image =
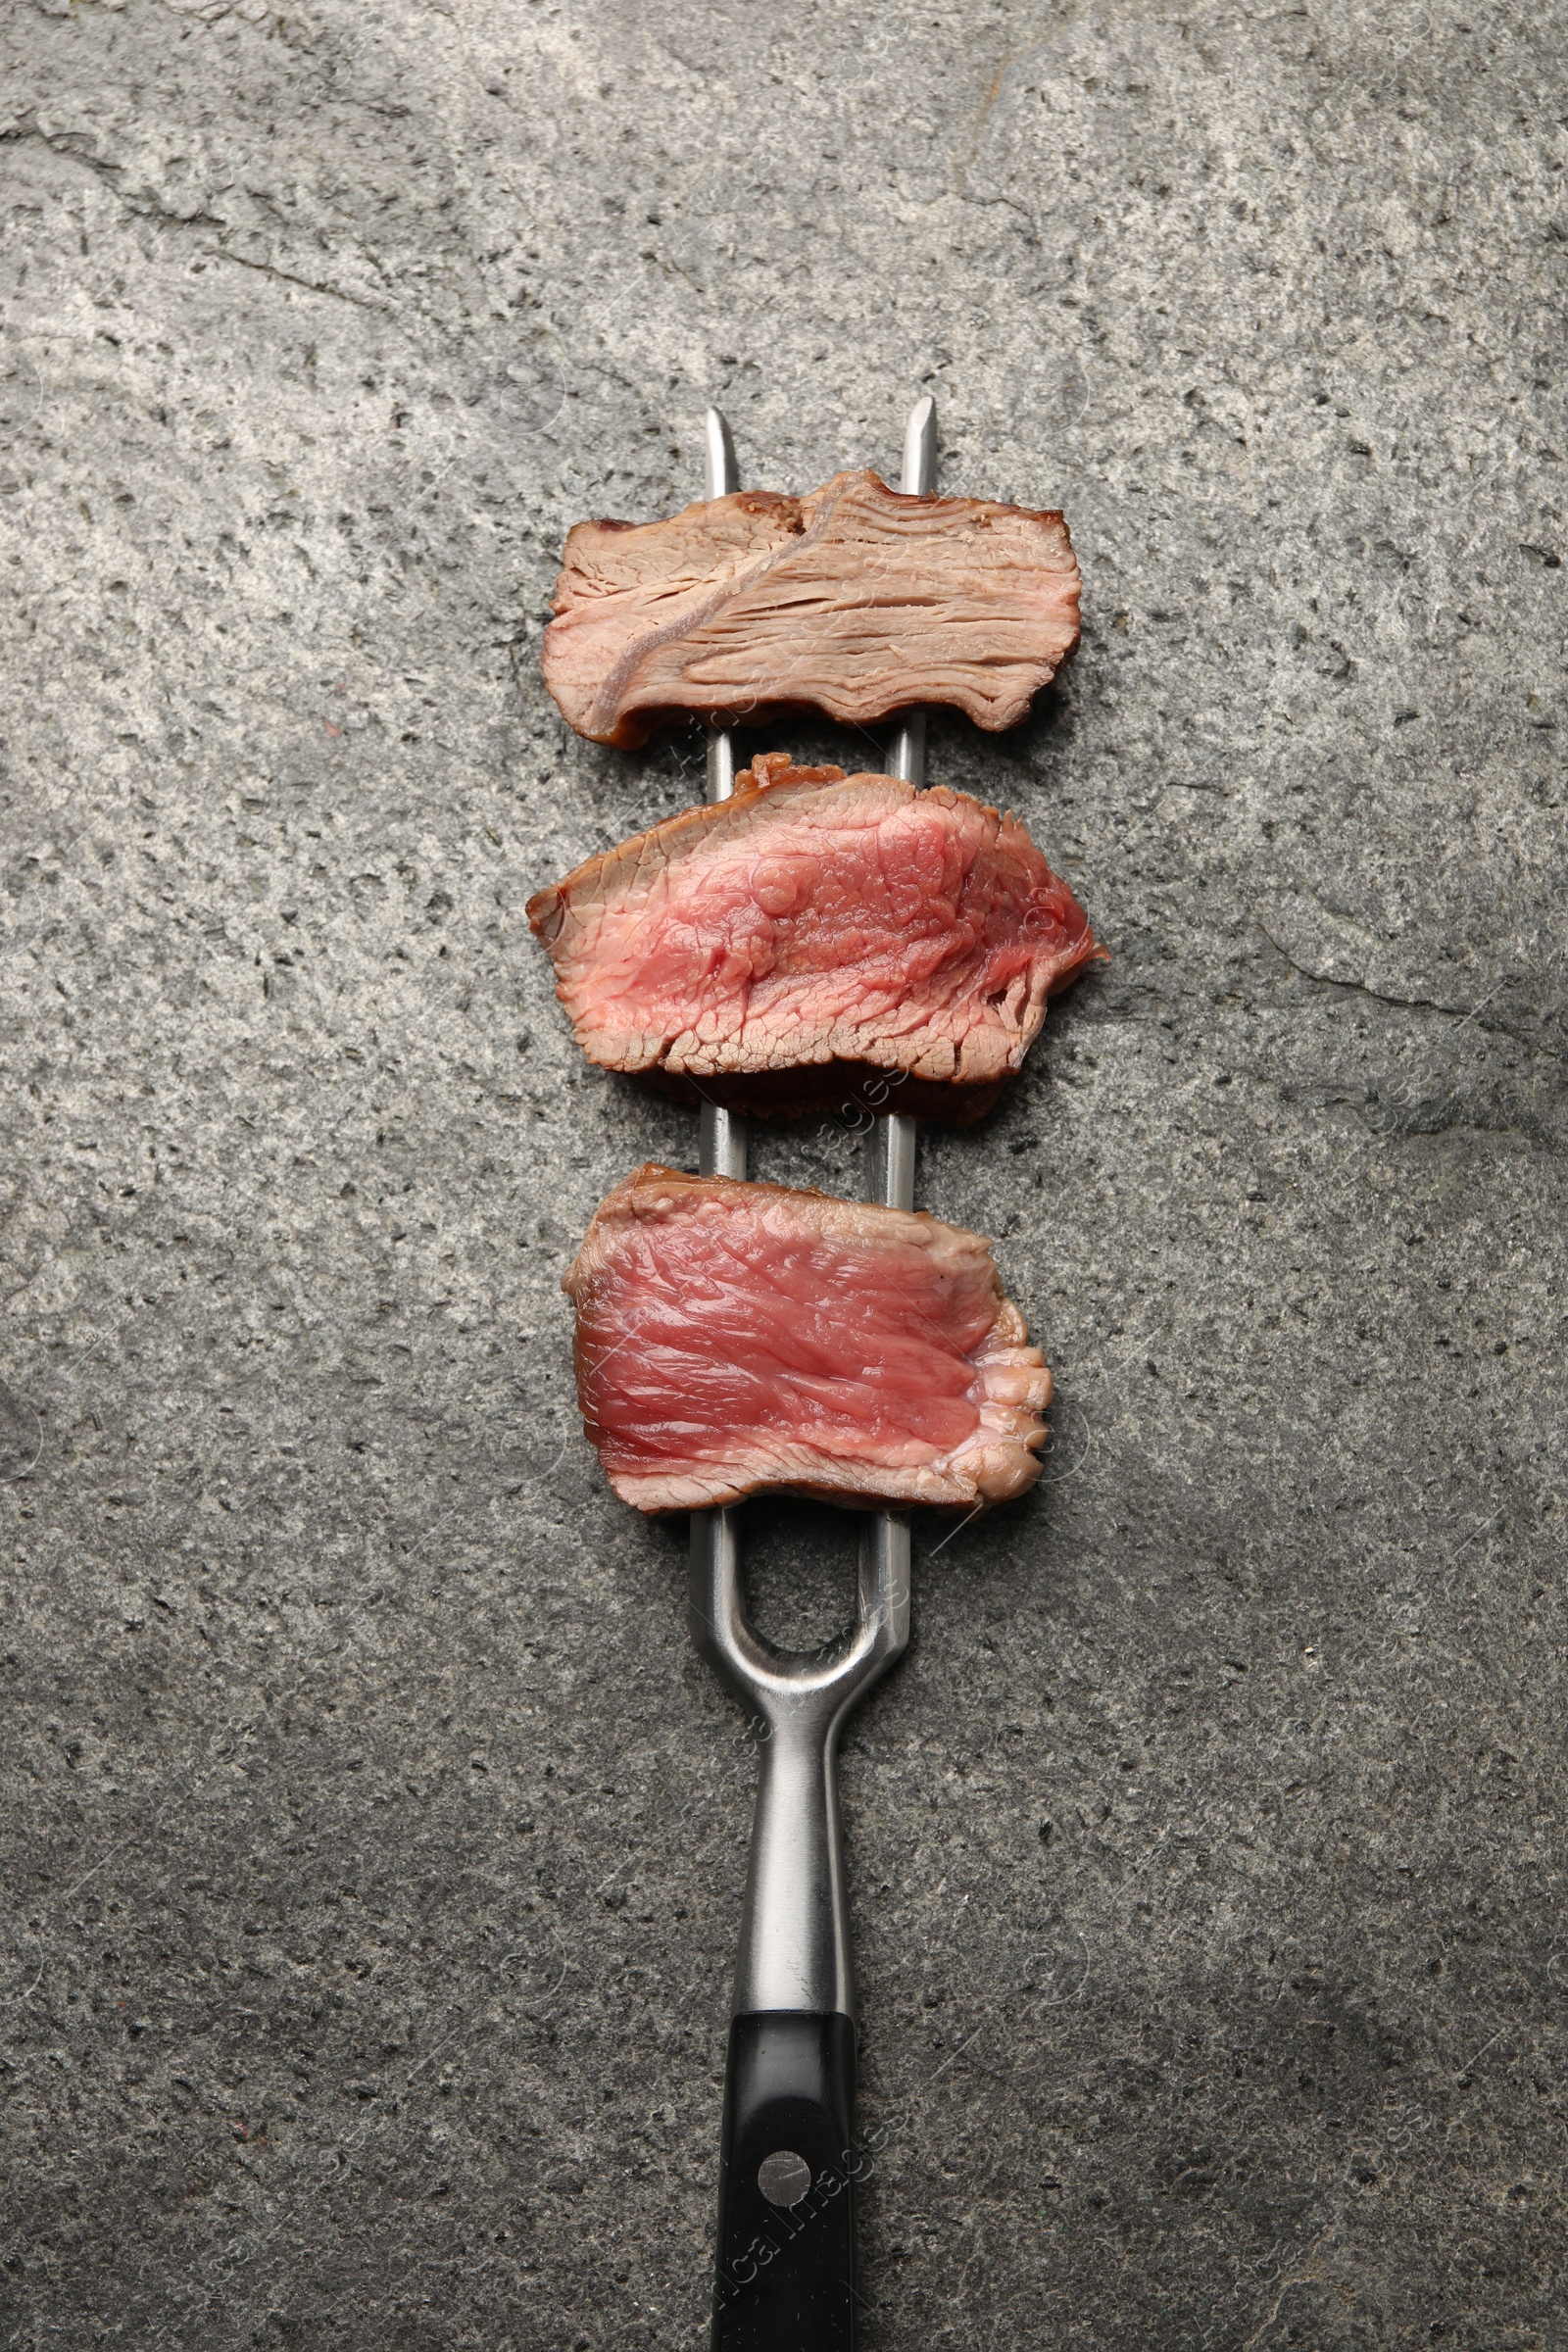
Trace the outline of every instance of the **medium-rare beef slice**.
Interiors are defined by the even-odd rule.
[[[1063,516],[984,500],[894,493],[871,471],[842,472],[806,498],[749,491],[699,504],[652,524],[588,520],[570,529],[543,651],[545,684],[577,733],[619,748],[637,748],[660,723],[696,713],[715,723],[757,723],[784,708],[811,706],[846,723],[865,724],[911,705],[954,705],[987,730],[1013,725],[1078,643],[1080,575]]]
[[[586,1431],[617,1494],[648,1513],[726,1505],[760,1491],[785,1489],[841,1502],[978,1506],[1012,1498],[1035,1482],[1052,1379],[980,1237],[927,1215],[847,1201],[813,1191],[685,1175],[650,1163],[625,1180],[601,1205],[563,1287],[575,1303],[578,1396]]]
[[[760,757],[728,802],[690,810],[594,858],[528,904],[529,920],[556,962],[559,996],[591,1061],[736,1108],[813,1110],[882,1103],[915,1115],[969,1119],[987,1110],[1041,1030],[1048,998],[1102,954],[1081,907],[1019,823],[962,793],[830,767],[795,768],[783,754]]]

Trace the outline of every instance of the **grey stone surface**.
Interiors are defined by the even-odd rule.
[[[1030,1073],[986,1129],[924,1149],[924,1203],[990,1231],[1060,1383],[1048,1483],[985,1524],[920,1531],[915,1647],[853,1730],[845,1772],[864,2010],[864,2120],[887,2133],[863,2213],[866,2345],[1240,2352],[1419,2344],[1521,2352],[1561,2345],[1564,1139],[1564,12],[1447,4],[863,6],[317,0],[312,7],[16,4],[4,26],[5,1152],[4,2326],[8,2345],[635,2352],[703,2341],[723,2030],[752,1773],[743,1729],[685,1642],[681,1535],[621,1510],[571,1429],[560,1273],[596,1200],[644,1154],[692,1161],[688,1116],[577,1068],[521,917],[531,888],[698,791],[689,738],[629,760],[567,739],[537,682],[538,616],[572,517],[661,513],[693,493],[702,405],[724,401],[750,480],[805,488],[847,462],[894,463],[907,399],[937,393],[947,485],[1065,507],[1087,576],[1083,653],[1030,727],[996,744],[939,724],[932,771],[1016,806],[1077,885],[1115,960],[1055,1012]],[[758,1522],[759,1606],[775,1629],[824,1630],[848,1599],[846,1522],[800,1508]],[[854,1141],[835,1126],[766,1138],[762,1172],[854,1186]]]

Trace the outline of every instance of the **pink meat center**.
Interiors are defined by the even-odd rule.
[[[892,817],[868,808],[859,822],[780,824],[712,855],[672,862],[654,883],[607,906],[583,986],[582,1013],[637,1033],[665,1034],[672,1019],[699,1023],[703,1004],[728,1004],[738,995],[754,1015],[764,1014],[774,990],[809,984],[811,1014],[823,1021],[894,1012],[920,993],[922,1004],[1002,1002],[1015,988],[1021,1002],[1035,958],[1059,956],[1083,937],[1086,920],[1063,883],[999,851],[981,858],[977,833],[956,826],[942,811],[914,803]]]
[[[993,1326],[997,1298],[987,1265],[944,1272],[921,1248],[895,1244],[847,1249],[832,1242],[770,1230],[762,1218],[696,1216],[638,1229],[600,1278],[578,1320],[578,1375],[583,1413],[596,1427],[607,1467],[630,1472],[675,1461],[729,1461],[751,1445],[768,1450],[770,1441],[807,1445],[824,1453],[907,1463],[950,1454],[975,1433],[979,1383],[972,1357]]]

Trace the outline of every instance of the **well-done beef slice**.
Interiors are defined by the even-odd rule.
[[[781,1488],[849,1503],[974,1506],[1006,1500],[1035,1480],[1052,1379],[980,1237],[927,1215],[845,1201],[813,1191],[688,1176],[650,1163],[625,1180],[602,1204],[563,1286],[575,1304],[578,1394],[586,1431],[617,1494],[647,1512],[713,1507]]]
[[[865,724],[912,705],[954,705],[988,730],[1013,725],[1078,643],[1080,576],[1063,516],[985,500],[896,494],[871,471],[843,472],[805,498],[748,491],[694,505],[654,524],[585,521],[570,530],[543,650],[544,680],[571,727],[589,739],[634,749],[662,722],[695,713],[720,723],[754,723],[784,708],[811,706],[846,723]]]
[[[1048,998],[1102,954],[1077,902],[1016,820],[944,786],[924,791],[886,775],[794,766],[782,753],[759,758],[728,802],[688,811],[594,858],[529,903],[529,920],[556,962],[559,996],[591,1061],[742,1110],[817,1110],[882,1104],[915,1115],[969,1119],[989,1108],[1040,1031]]]

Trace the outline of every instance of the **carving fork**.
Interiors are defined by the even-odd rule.
[[[853,2352],[856,2333],[853,2203],[861,2159],[855,2140],[855,2002],[837,1784],[837,1740],[852,1708],[906,1648],[910,1629],[910,1544],[907,1518],[884,1511],[869,1519],[860,1544],[857,1621],[822,1651],[792,1654],[762,1640],[747,1622],[738,1546],[738,1512],[725,1509],[692,1515],[690,1611],[696,1644],[761,1726],[760,1778],[733,1997],[723,2117],[712,2352]],[[913,1207],[915,1121],[879,1116],[867,1140],[866,1199],[891,1206]],[[701,1109],[700,1172],[744,1178],[748,1169],[744,1120],[708,1102]],[[902,490],[926,493],[935,486],[935,404],[924,398],[907,419]],[[710,408],[706,421],[706,494],[713,499],[740,487],[733,446],[723,416]],[[924,782],[925,714],[906,713],[890,751],[890,772]],[[708,800],[717,802],[734,793],[734,738],[715,729],[708,742]]]

